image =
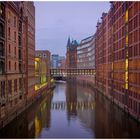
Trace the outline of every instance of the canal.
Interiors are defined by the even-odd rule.
[[[99,93],[90,88],[86,85],[79,85],[75,80],[67,82],[57,82],[55,87],[53,91],[49,91],[46,96],[41,99],[34,104],[21,114],[9,124],[4,128],[0,130],[0,138],[140,138],[140,124],[138,123],[117,107],[105,98]],[[77,107],[79,103],[91,103],[95,105],[93,106],[88,105],[85,109],[81,106]],[[56,105],[57,103],[63,104],[63,106]],[[76,104],[71,107],[72,102]]]

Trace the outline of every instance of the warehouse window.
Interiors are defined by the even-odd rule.
[[[8,94],[12,94],[12,80],[8,80]]]
[[[16,69],[16,61],[15,63],[15,71]]]
[[[9,61],[9,70],[11,70],[11,61]]]
[[[9,55],[11,52],[11,45],[9,43]]]
[[[0,61],[0,74],[3,74],[4,70],[4,62]]]
[[[10,39],[11,30],[9,26],[8,31],[8,39]]]
[[[14,40],[16,43],[16,32],[14,32]]]
[[[5,97],[5,81],[1,81],[1,97]]]
[[[4,56],[4,47],[2,43],[0,43],[0,56]]]
[[[16,17],[14,15],[14,27],[16,27]]]
[[[15,79],[14,82],[14,91],[17,92],[17,79]]]
[[[19,88],[21,91],[22,85],[22,79],[20,77],[19,82]]]
[[[125,15],[125,22],[128,22],[128,10],[126,10]]]
[[[4,37],[4,27],[1,23],[0,25],[0,36],[3,37]]]

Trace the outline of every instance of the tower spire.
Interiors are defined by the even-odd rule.
[[[70,35],[68,38],[67,45],[67,49],[70,45]]]

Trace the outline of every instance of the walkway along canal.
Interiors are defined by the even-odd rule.
[[[140,133],[139,132],[140,128],[140,124],[134,120],[115,105],[113,104],[103,96],[92,88],[87,85],[81,85],[75,80],[64,82],[57,82],[55,89],[46,93],[46,96],[38,101],[21,114],[9,124],[7,126],[0,130],[0,138],[136,138],[140,137]]]

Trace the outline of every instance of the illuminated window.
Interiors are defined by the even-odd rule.
[[[126,35],[126,45],[128,45],[128,35]]]
[[[125,15],[125,21],[128,22],[128,10],[126,10]]]
[[[46,77],[47,76],[43,75],[41,77],[41,84],[45,83],[46,81]]]
[[[126,59],[125,62],[125,69],[128,70],[128,59]]]
[[[112,62],[112,71],[114,69],[113,64]]]
[[[128,89],[128,72],[126,72],[125,75],[125,89]]]
[[[125,62],[125,71],[126,69],[125,76],[125,89],[128,89],[128,59],[126,59]]]
[[[35,69],[38,69],[39,65],[39,58],[35,58]]]

